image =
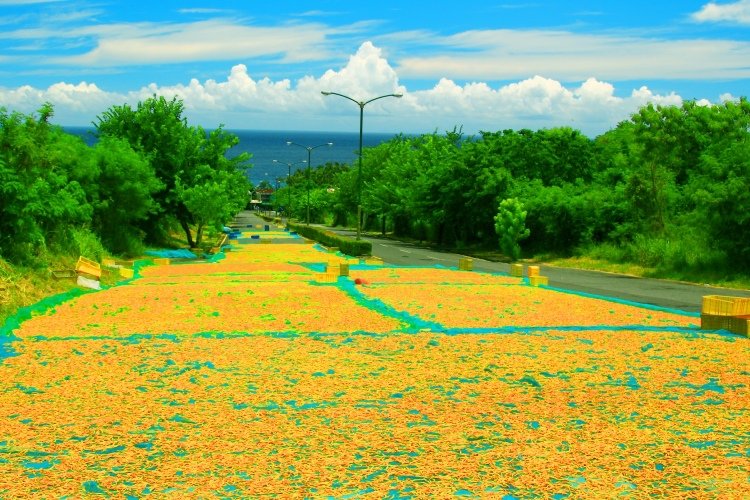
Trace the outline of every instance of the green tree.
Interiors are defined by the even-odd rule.
[[[496,232],[499,238],[500,248],[503,253],[515,260],[520,257],[521,250],[519,242],[530,235],[530,231],[525,226],[525,222],[527,213],[524,209],[523,205],[517,198],[510,198],[501,201],[498,207],[498,212],[495,218],[495,226]]]
[[[218,231],[232,217],[245,207],[247,199],[248,184],[244,175],[237,171],[215,170],[205,165],[201,165],[196,170],[192,185],[183,185],[179,178],[177,182],[176,191],[180,199],[192,215],[196,225],[195,247],[200,245],[206,227],[212,227]]]
[[[163,184],[156,178],[155,173],[147,160],[140,154],[133,150],[125,140],[113,137],[103,137],[94,148],[94,157],[100,173],[97,180],[99,196],[94,205],[93,228],[100,236],[103,244],[113,252],[132,255],[138,254],[142,246],[143,234],[139,227],[139,223],[158,211],[158,205],[153,196],[163,188]]]
[[[724,252],[732,268],[746,271],[750,271],[750,192],[747,187],[750,177],[750,133],[745,139],[723,146],[718,145],[704,155],[701,160],[702,174],[695,177],[692,194],[693,201],[700,208],[692,219],[692,224],[710,239],[714,245]]]
[[[52,105],[44,104],[38,112],[38,116],[10,113],[0,107],[0,191],[2,198],[0,205],[0,254],[13,261],[32,261],[41,254],[51,245],[64,243],[68,238],[70,228],[85,225],[91,220],[92,208],[81,185],[71,173],[73,161],[78,155],[67,156],[59,154],[57,150],[71,145],[73,141],[57,127],[52,126],[47,122],[53,115]],[[86,150],[73,145],[73,149],[80,154],[80,161],[85,162]]]
[[[118,137],[127,141],[131,147],[148,158],[157,178],[164,186],[154,196],[160,210],[152,212],[143,225],[149,239],[156,240],[167,231],[171,218],[177,221],[184,231],[189,245],[195,246],[190,224],[196,222],[196,217],[187,206],[182,195],[192,188],[198,188],[202,182],[212,182],[213,177],[205,175],[199,166],[206,166],[214,170],[227,172],[249,168],[245,163],[250,157],[245,153],[229,158],[226,152],[238,142],[237,137],[224,131],[222,126],[208,134],[201,127],[191,127],[183,116],[184,106],[181,100],[155,96],[137,104],[135,110],[128,105],[114,106],[98,117],[97,130],[100,137],[109,136]],[[244,205],[248,194],[244,193],[242,201]],[[176,189],[179,182],[181,189]]]

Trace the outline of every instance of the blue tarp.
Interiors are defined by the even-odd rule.
[[[194,259],[198,258],[195,254],[190,251],[186,249],[165,249],[161,250],[147,250],[145,255],[162,258],[179,259]]]

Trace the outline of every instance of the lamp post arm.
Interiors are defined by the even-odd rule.
[[[359,106],[361,107],[365,104],[350,97],[341,93],[333,92],[322,91],[321,93],[324,95],[336,95],[342,97],[351,101],[355,103]]]
[[[362,206],[361,201],[362,179],[363,134],[363,119],[364,107],[368,104],[376,100],[388,97],[402,98],[404,94],[398,93],[394,93],[378,96],[365,101],[358,101],[351,97],[337,92],[321,91],[324,96],[333,95],[340,96],[357,104],[360,110],[359,123],[359,140],[358,163],[358,171],[356,184],[357,198],[357,228],[356,239],[359,240],[361,231],[361,216]]]
[[[392,94],[388,94],[376,97],[369,100],[361,103],[360,105],[363,107],[367,104],[368,104],[376,100],[388,97],[393,97],[400,98],[404,95],[400,94],[396,94],[394,93]]]
[[[329,146],[329,147],[333,145],[332,141],[327,143],[322,144],[312,147],[305,148],[307,149],[310,151],[311,151],[320,147]]]

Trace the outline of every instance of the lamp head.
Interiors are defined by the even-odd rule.
[[[286,141],[286,144],[287,146],[292,145],[292,141]]]
[[[331,95],[331,92],[327,91],[321,91],[321,94],[326,96]]]

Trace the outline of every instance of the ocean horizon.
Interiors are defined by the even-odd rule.
[[[248,163],[253,166],[247,170],[247,176],[255,186],[265,179],[274,186],[276,180],[284,181],[288,172],[287,163],[293,163],[292,172],[305,168],[308,157],[307,147],[314,147],[310,154],[312,168],[331,163],[354,165],[357,159],[357,153],[359,146],[359,132],[280,131],[224,129],[238,136],[239,144],[229,150],[228,155],[232,157],[246,152],[252,155]],[[395,137],[400,134],[376,133],[365,133],[363,135],[363,148],[374,147]],[[82,137],[90,146],[96,142],[93,127],[62,127],[66,132]],[[299,145],[287,145],[287,140]],[[332,141],[332,146],[324,145]]]

